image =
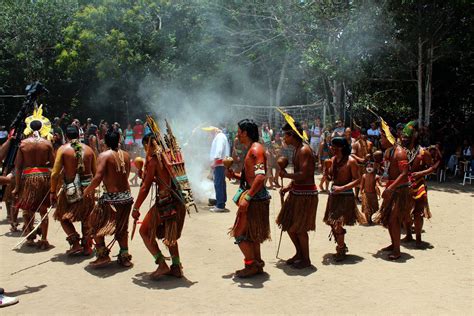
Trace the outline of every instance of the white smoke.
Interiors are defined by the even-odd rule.
[[[190,93],[164,84],[155,78],[147,78],[140,86],[140,96],[148,105],[161,128],[164,129],[164,119],[168,120],[182,149],[186,165],[186,170],[196,201],[207,202],[207,198],[215,198],[213,182],[209,178],[211,162],[209,156],[212,139],[212,134],[201,129],[206,126],[214,126],[222,128],[228,122],[235,125],[237,122],[230,121],[226,114],[226,101],[219,95],[210,91],[201,91],[197,93]]]

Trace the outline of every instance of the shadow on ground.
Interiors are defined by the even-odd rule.
[[[149,273],[144,272],[134,276],[131,281],[136,285],[150,289],[172,290],[178,288],[189,288],[199,282],[195,281],[189,281],[186,277],[178,278],[171,276],[163,276],[158,280],[154,280],[150,278]]]
[[[376,252],[378,253],[372,254],[373,257],[377,259],[381,259],[389,262],[400,263],[404,263],[409,260],[414,258],[413,256],[407,253],[401,252],[401,257],[396,260],[390,260],[388,257],[390,253],[390,252],[380,250]]]
[[[53,262],[61,262],[67,265],[72,265],[81,263],[87,260],[92,260],[93,256],[92,255],[88,256],[79,255],[73,256],[68,256],[67,254],[63,253],[58,253],[60,254],[55,254],[51,260]]]
[[[25,288],[21,290],[13,291],[8,291],[7,289],[6,294],[9,296],[15,297],[29,294],[33,293],[38,292],[47,287],[47,285],[42,284],[44,285],[35,286],[29,287],[31,286],[25,286]]]
[[[99,268],[93,268],[87,265],[84,269],[89,273],[95,276],[102,278],[106,278],[114,276],[114,275],[128,271],[131,268],[125,268],[121,266],[115,261],[111,261],[110,263],[103,267]]]
[[[342,261],[336,261],[334,257],[334,253],[328,253],[323,256],[322,263],[324,265],[351,265],[359,263],[364,260],[364,258],[356,255],[351,254],[347,254],[345,259]]]
[[[317,272],[317,268],[313,265],[309,267],[302,269],[298,269],[294,268],[290,265],[287,264],[285,260],[279,260],[279,261],[275,263],[275,267],[281,270],[286,274],[290,276],[307,276]]]
[[[264,283],[270,279],[270,275],[268,273],[264,272],[262,273],[249,278],[239,278],[235,276],[235,273],[231,273],[227,275],[223,275],[222,278],[225,279],[231,279],[233,280],[235,284],[242,288],[255,289],[259,289],[264,287]]]
[[[420,250],[424,251],[425,250],[434,249],[434,246],[428,242],[424,241],[423,240],[419,246],[418,246],[414,240],[413,241],[405,242],[401,243],[401,246],[407,249],[416,250]]]

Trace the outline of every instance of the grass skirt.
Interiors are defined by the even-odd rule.
[[[173,200],[172,205],[160,206],[154,205],[150,211],[152,212],[151,229],[151,236],[155,236],[159,239],[161,239],[166,246],[171,246],[175,245],[181,236],[182,231],[186,215],[186,208],[184,204],[179,201]],[[174,206],[176,211],[176,215],[170,218],[163,220],[160,217],[160,212],[159,207],[165,207],[169,210],[170,206]]]
[[[354,225],[357,221],[362,224],[364,224],[367,222],[364,215],[359,211],[356,204],[356,200],[354,194],[333,194],[329,194],[326,210],[323,221],[328,225],[333,226],[337,224],[346,225]]]
[[[266,200],[251,200],[248,209],[246,213],[238,213],[233,226],[228,233],[233,237],[244,237],[248,241],[259,243],[261,243],[267,240],[271,240],[269,216],[269,211],[270,199]]]
[[[316,222],[316,216],[318,201],[318,194],[306,195],[299,195],[293,194],[291,191],[286,199],[278,216],[276,222],[283,231],[294,233],[302,233],[315,230]]]
[[[23,175],[21,181],[21,187],[18,202],[16,207],[30,213],[37,211],[40,205],[44,207],[48,207],[50,203],[49,195],[50,183],[50,173],[41,173],[43,174],[27,175]]]
[[[56,210],[53,216],[54,220],[63,221],[65,220],[73,222],[82,221],[87,221],[94,207],[94,196],[83,196],[81,200],[71,204],[70,205],[67,201],[65,190],[62,190],[58,197],[57,206]]]
[[[107,235],[112,235],[119,236],[128,232],[129,220],[131,209],[133,202],[125,203],[126,204],[121,203],[113,204],[113,206],[116,210],[116,213],[109,202],[99,201],[93,209],[89,217],[88,224],[92,235],[96,237],[103,237]]]
[[[371,219],[372,215],[378,211],[379,207],[378,202],[378,198],[376,193],[367,192],[363,192],[361,196],[362,200],[362,212],[365,216],[367,219]]]
[[[394,191],[389,199],[384,199],[380,208],[376,213],[372,215],[372,221],[377,224],[381,224],[385,227],[388,228],[389,223],[391,215],[396,216],[399,224],[405,221],[410,214],[410,212],[413,206],[413,199],[411,195],[411,190],[408,186],[404,186],[398,188]]]

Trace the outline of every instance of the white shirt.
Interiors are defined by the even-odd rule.
[[[228,156],[229,156],[230,152],[230,146],[228,141],[227,138],[224,133],[220,132],[214,137],[211,147],[210,155],[210,159],[213,163],[215,159],[223,159]],[[221,164],[217,164],[219,165],[223,165],[222,162]]]

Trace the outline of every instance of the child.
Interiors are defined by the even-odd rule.
[[[362,177],[360,185],[360,189],[362,197],[362,211],[367,219],[368,224],[372,226],[372,215],[379,210],[378,201],[376,187],[377,183],[376,174],[374,168],[374,162],[370,160],[367,164],[366,169],[367,173],[365,173]]]

